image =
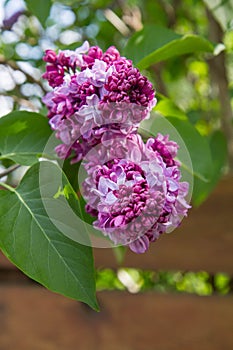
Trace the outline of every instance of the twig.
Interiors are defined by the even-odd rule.
[[[140,9],[138,6],[129,6],[125,4],[123,8],[123,13],[124,13],[122,18],[125,23],[135,31],[140,31],[143,27],[141,10]]]
[[[6,60],[4,56],[0,55],[0,64],[2,64],[11,68],[14,70],[18,70],[22,72],[26,77],[28,82],[30,83],[34,83],[38,84],[44,93],[46,93],[47,92],[44,87],[40,80],[38,80],[33,77],[18,66],[17,62],[10,60]]]
[[[16,164],[14,165],[13,165],[8,168],[1,173],[0,174],[0,179],[3,178],[3,177],[8,175],[20,167],[22,165]]]
[[[104,12],[104,14],[106,18],[121,34],[126,37],[130,35],[130,31],[129,29],[123,21],[110,9],[106,9]]]
[[[38,112],[38,108],[30,101],[23,98],[17,96],[13,94],[9,93],[10,94],[1,94],[1,96],[5,97],[9,97],[13,99],[13,101],[19,104],[19,105],[23,105],[27,107],[33,111],[36,112]]]

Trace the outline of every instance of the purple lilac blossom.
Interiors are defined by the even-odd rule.
[[[86,211],[95,217],[94,227],[100,230],[117,245],[128,245],[131,250],[137,253],[144,253],[148,248],[150,243],[158,239],[161,234],[178,226],[190,207],[185,200],[189,187],[187,182],[181,182],[180,164],[173,158],[177,155],[178,145],[174,142],[169,140],[168,136],[159,135],[155,138],[150,138],[145,145],[139,134],[131,134],[124,137],[115,138],[110,145],[100,145],[87,154],[85,167],[88,175],[83,185],[84,197],[87,202]]]
[[[155,92],[151,83],[133,65],[131,61],[121,56],[117,49],[112,46],[104,52],[97,46],[89,47],[89,43],[85,43],[74,51],[61,51],[57,54],[51,50],[46,51],[44,60],[47,64],[44,77],[53,89],[44,96],[43,101],[47,107],[50,127],[56,132],[56,136],[62,143],[56,147],[57,156],[63,159],[70,157],[72,163],[84,160],[87,177],[83,184],[83,195],[87,202],[86,211],[96,218],[94,225],[96,229],[100,230],[117,245],[128,245],[133,252],[144,253],[148,248],[151,242],[157,240],[162,233],[170,231],[178,226],[190,207],[185,198],[188,194],[189,186],[187,182],[181,182],[180,163],[175,159],[178,151],[178,146],[176,142],[169,140],[169,136],[158,134],[156,138],[149,138],[145,144],[137,132],[140,122],[149,116],[150,112],[156,103]]]
[[[131,61],[121,56],[116,48],[112,46],[104,53],[98,46],[90,47],[86,41],[82,46],[74,51],[61,51],[57,54],[51,50],[47,50],[43,59],[47,63],[46,72],[43,76],[49,83],[53,90],[46,94],[43,100],[48,109],[49,124],[56,133],[56,137],[63,142],[56,149],[59,157],[66,158],[72,155],[72,162],[81,160],[90,147],[101,142],[104,136],[103,129],[110,130],[112,125],[119,124],[116,128],[119,134],[124,128],[124,135],[138,128],[139,124],[144,118],[148,117],[151,110],[156,103],[155,93],[151,83],[133,66]]]

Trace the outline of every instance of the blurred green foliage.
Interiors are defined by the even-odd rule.
[[[97,291],[106,290],[126,290],[132,293],[136,293],[148,291],[153,291],[161,293],[166,293],[170,292],[177,293],[189,293],[201,296],[207,296],[217,294],[225,295],[233,292],[232,287],[232,280],[229,275],[222,273],[218,273],[212,275],[204,271],[195,272],[173,271],[154,271],[131,268],[121,268],[116,271],[109,269],[102,269],[98,270],[96,275]]]

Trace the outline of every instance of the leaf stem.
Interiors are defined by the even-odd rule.
[[[12,191],[10,192],[15,192],[15,189],[12,187],[6,184],[7,183],[0,182],[0,189],[2,187],[6,189],[7,190]]]

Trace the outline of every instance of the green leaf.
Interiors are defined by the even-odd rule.
[[[221,131],[216,131],[210,136],[209,143],[211,152],[212,160],[212,175],[210,180],[207,184],[197,180],[196,178],[196,190],[193,196],[193,201],[194,205],[198,206],[206,199],[214,188],[221,177],[223,172],[224,166],[226,165],[227,157],[227,143],[225,137]]]
[[[193,170],[194,180],[194,193],[195,191],[195,178],[197,178],[205,183],[211,180],[212,172],[212,159],[210,150],[209,145],[205,137],[201,136],[192,124],[187,121],[180,120],[172,117],[167,117],[168,121],[174,126],[182,138],[189,152],[191,158]],[[184,163],[183,166],[187,166]]]
[[[47,118],[37,113],[22,111],[15,111],[1,118],[0,119],[0,160],[5,159],[10,159],[22,165],[31,165],[38,161],[38,157],[42,156],[46,143],[51,136],[52,132],[48,124]]]
[[[206,139],[202,136],[199,133],[191,123],[186,120],[182,120],[175,117],[164,117],[158,114],[152,113],[150,119],[142,121],[140,131],[141,133],[148,132],[155,137],[158,133],[167,134],[171,137],[169,138],[179,144],[178,158],[182,165],[183,169],[196,178],[207,183],[210,180],[212,171],[212,160],[209,145]]]
[[[185,113],[171,100],[167,98],[163,98],[157,103],[155,109],[154,107],[155,112],[159,112],[160,113],[164,116],[169,117],[169,116],[176,117],[183,120],[187,120],[187,117]]]
[[[50,0],[39,0],[41,1],[35,0],[25,0],[29,11],[38,18],[42,25],[44,26],[47,19],[50,13],[50,9],[52,5],[52,1]]]
[[[214,175],[212,178],[212,185],[215,186],[215,185],[221,176],[222,174],[223,169],[226,164],[227,160],[227,142],[225,137],[223,133],[219,130],[213,133],[210,138],[210,146],[212,157],[213,167],[214,171]]]
[[[182,36],[182,35],[177,34],[169,29],[154,25],[145,25],[143,29],[132,36],[129,40],[124,50],[124,55],[127,57],[132,59],[139,69],[144,69],[155,63],[169,59],[169,58],[185,54],[197,52],[213,52],[214,48],[213,44],[201,36],[191,34]]]
[[[78,195],[79,201],[78,200],[79,210],[79,216],[87,223],[92,224],[95,219],[95,218],[88,214],[85,209],[86,202],[83,197],[80,190],[79,185],[79,184],[83,182],[80,180],[80,173],[82,176],[84,168],[81,166],[81,162],[75,163],[76,164],[71,164],[69,157],[68,159],[60,161],[63,170],[73,188]],[[83,180],[84,182],[86,173],[85,174]],[[98,232],[97,230],[96,233]]]
[[[190,155],[192,163],[194,179],[194,184],[192,196],[192,201],[194,205],[199,205],[207,197],[209,193],[209,189],[213,180],[214,173],[212,157],[210,147],[206,137],[200,135],[198,131],[189,122],[180,120],[176,118],[168,118],[168,119],[176,129],[179,133],[184,141]],[[186,168],[186,170],[190,171],[185,163],[182,163],[182,167]]]
[[[74,206],[78,201],[75,193],[64,174],[58,166],[50,162],[39,162],[30,168],[17,188],[15,189],[5,184],[0,184],[7,189],[0,191],[0,247],[7,257],[20,269],[30,277],[51,290],[77,300],[83,301],[97,311],[98,307],[95,296],[95,275],[93,263],[92,249],[89,245],[89,237],[85,236],[85,232],[79,232],[83,227],[76,226],[77,235],[83,236],[87,244],[83,245],[67,237],[62,230],[62,224],[66,225],[64,218],[69,216],[69,210],[77,214],[79,208]]]
[[[186,120],[182,120],[175,117],[169,117],[165,118],[157,114],[151,114],[151,118],[142,122],[140,132],[148,132],[154,136],[155,136],[159,133],[170,136],[170,140],[173,140],[178,143],[179,147],[177,158],[181,162],[182,180],[187,181],[190,185],[190,190],[189,195],[193,195],[194,204],[196,204],[196,200],[202,195],[203,189],[208,185],[212,178],[213,174],[213,168],[211,152],[207,139],[199,134],[199,133],[191,123]],[[199,186],[200,182],[202,185],[201,189]],[[193,194],[191,192],[193,188]]]

